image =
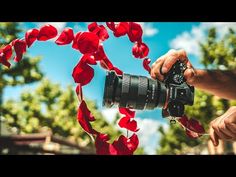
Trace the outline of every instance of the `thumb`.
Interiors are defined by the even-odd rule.
[[[185,78],[188,84],[193,85],[194,82],[196,77],[195,77],[196,75],[195,70],[193,68],[189,68],[185,70],[184,75]]]
[[[218,146],[219,142],[219,138],[218,135],[217,135],[212,127],[210,127],[210,133],[209,131],[210,135],[210,138],[212,142],[214,145],[214,146]]]

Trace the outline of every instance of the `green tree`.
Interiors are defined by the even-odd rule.
[[[9,69],[1,64],[0,65],[0,105],[2,105],[3,101],[3,99],[4,89],[8,86],[14,86],[27,84],[32,83],[38,81],[42,79],[43,74],[40,70],[39,66],[40,58],[38,57],[30,57],[26,55],[25,55],[22,60],[22,61],[16,64],[15,65],[12,61],[11,63],[12,65],[10,69]],[[20,29],[21,25],[20,23],[12,22],[1,22],[0,25],[0,47],[10,43],[13,40],[19,37],[20,37],[22,30]],[[0,114],[2,112],[1,108],[2,106],[0,106]]]
[[[208,31],[208,36],[205,41],[199,44],[201,48],[201,62],[206,69],[212,69],[229,70],[236,69],[236,35],[234,31],[230,28],[227,34],[220,38],[217,34],[216,28],[213,28]],[[210,121],[215,118],[221,115],[231,106],[236,104],[236,102],[223,99],[217,97],[196,89],[195,92],[195,101],[193,106],[188,106],[186,109],[186,115],[198,119],[203,125],[206,130],[208,130],[208,126]],[[185,133],[181,127],[177,125],[171,125],[169,129],[165,132],[162,127],[158,130],[161,134],[160,147],[157,151],[158,154],[176,154],[187,153],[186,149],[187,150],[192,149],[196,146],[205,145],[208,137],[204,136],[198,139],[191,139],[186,136]],[[217,77],[216,80],[217,83]]]
[[[10,100],[6,101],[3,105],[3,114],[5,118],[6,123],[12,132],[19,134],[32,133],[36,133],[41,132],[46,130],[50,130],[54,135],[56,135],[68,138],[68,139],[77,143],[81,146],[85,146],[89,148],[94,149],[94,144],[93,140],[81,127],[77,121],[77,111],[79,103],[76,95],[71,85],[64,89],[62,89],[59,84],[52,84],[48,79],[43,79],[40,83],[35,90],[26,90],[22,92],[19,100]],[[106,121],[101,113],[98,108],[95,102],[91,100],[87,100],[86,102],[93,115],[95,116],[96,120],[93,124],[93,127],[97,130],[102,132],[111,135],[111,139],[115,139],[121,132],[114,128],[115,123],[110,124]]]

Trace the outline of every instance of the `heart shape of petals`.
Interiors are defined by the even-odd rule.
[[[106,54],[102,43],[109,38],[108,31],[104,25],[99,25],[96,21],[88,25],[88,31],[81,31],[74,33],[72,28],[65,28],[58,37],[55,42],[58,46],[72,44],[72,48],[81,53],[82,55],[77,64],[74,68],[72,74],[74,81],[77,85],[75,90],[80,103],[77,112],[77,119],[79,123],[84,130],[85,131],[93,136],[95,140],[96,153],[103,155],[132,155],[138,147],[139,142],[137,134],[133,133],[131,137],[120,135],[117,139],[112,142],[107,134],[99,132],[93,128],[91,122],[97,121],[91,113],[83,97],[82,87],[90,83],[94,76],[94,70],[92,67],[99,62],[101,68],[110,71],[115,71],[117,75],[121,76],[124,72],[117,67],[113,65],[111,61]],[[22,60],[23,55],[26,51],[27,46],[31,47],[34,42],[39,41],[46,41],[55,38],[58,33],[56,28],[50,24],[46,24],[39,29],[31,29],[26,32],[24,39],[15,39],[9,44],[1,48],[0,49],[0,63],[9,68],[11,67],[9,60],[12,58],[13,48],[15,53],[14,61],[19,62]],[[143,31],[140,24],[133,22],[121,22],[117,23],[113,22],[106,22],[106,26],[112,31],[115,37],[121,37],[127,35],[129,39],[133,43],[132,53],[135,58],[143,59],[143,68],[148,72],[150,72],[150,65],[151,60],[147,57],[149,53],[149,48],[142,40]],[[185,130],[187,135],[192,138],[197,138],[202,135],[205,131],[201,124],[196,119],[189,119],[186,115],[177,120]],[[135,119],[135,111],[127,108],[121,108],[120,106],[119,111],[122,117],[117,124],[122,128],[124,128],[128,131],[136,132],[139,130]]]

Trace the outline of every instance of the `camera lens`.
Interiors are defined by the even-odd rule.
[[[122,76],[118,76],[112,71],[107,73],[106,77],[105,86],[104,92],[103,105],[107,107],[111,107],[114,105],[119,105],[119,107],[126,107],[134,109],[138,109],[140,110],[147,109],[151,110],[157,107],[163,107],[166,101],[166,97],[167,91],[165,86],[163,83],[153,79],[142,76],[138,76],[127,74],[123,74]]]
[[[120,107],[124,107],[128,108],[141,110],[146,109],[151,110],[157,107],[163,108],[163,117],[181,117],[184,113],[185,105],[193,105],[194,101],[194,87],[187,84],[184,75],[184,71],[186,68],[184,64],[179,61],[175,63],[167,74],[165,74],[163,82],[149,78],[148,77],[132,75],[124,73],[123,75],[118,75],[113,71],[108,72],[106,76],[105,86],[104,93],[103,101],[103,105],[107,107],[112,107],[113,105],[117,105]]]

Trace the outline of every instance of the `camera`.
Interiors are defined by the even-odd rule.
[[[140,110],[152,110],[156,108],[162,108],[162,117],[181,117],[184,113],[185,105],[193,105],[194,101],[194,87],[187,84],[184,76],[184,72],[187,68],[185,64],[179,61],[177,61],[166,75],[164,75],[164,81],[155,80],[144,76],[139,76],[123,73],[123,75],[118,75],[113,71],[109,71],[106,76],[104,93],[103,100],[103,106],[107,107],[111,107],[114,105],[118,105],[119,107],[123,107]]]

